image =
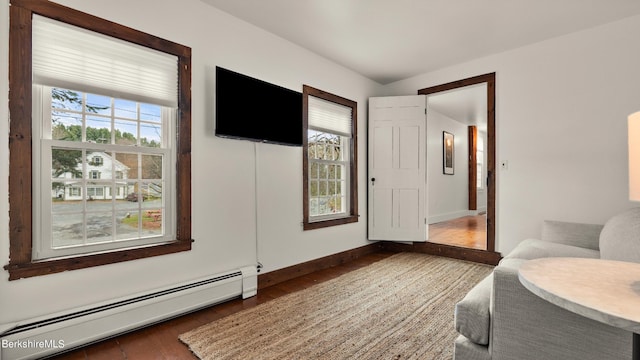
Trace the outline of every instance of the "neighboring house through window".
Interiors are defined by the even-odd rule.
[[[21,231],[10,231],[10,262],[5,268],[10,272],[10,280],[188,250],[191,246],[190,201],[190,83],[191,49],[51,2],[12,0],[10,8],[10,133],[24,135],[10,144],[11,157],[9,182],[10,228]],[[164,214],[161,218],[149,216],[151,212]]]
[[[129,195],[135,195],[135,181],[116,181],[128,179],[130,167],[115,159],[102,151],[98,157],[92,153],[87,154],[88,161],[84,162],[80,158],[76,158],[71,162],[65,158],[65,152],[57,150],[52,153],[52,169],[45,168],[41,169],[46,174],[50,169],[52,173],[52,198],[56,201],[63,200],[67,201],[82,200],[81,192],[71,192],[67,190],[84,184],[76,179],[82,179],[83,169],[87,168],[87,179],[93,180],[102,179],[98,182],[92,181],[85,184],[94,188],[101,187],[100,196],[96,196],[96,192],[86,191],[90,200],[110,200],[113,194],[112,188],[116,191],[114,200],[123,200]],[[60,229],[58,224],[51,224],[57,230],[53,232],[59,233]],[[101,158],[100,165],[96,164],[95,158]],[[131,167],[137,170],[137,162]],[[42,163],[48,166],[48,162]],[[59,203],[61,205],[70,203]],[[115,172],[115,176],[110,175]],[[82,212],[76,214],[80,216]]]
[[[305,230],[342,224],[358,221],[357,206],[357,158],[356,154],[357,144],[356,132],[357,112],[357,103],[305,85],[303,89],[303,109],[305,137],[303,141],[304,193],[303,207],[304,211],[303,224]]]

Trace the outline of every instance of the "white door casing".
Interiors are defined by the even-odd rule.
[[[369,120],[368,127],[369,135],[368,174],[368,236],[369,240],[385,240],[407,242],[426,242],[427,236],[426,211],[426,95],[410,96],[376,97],[369,99]]]

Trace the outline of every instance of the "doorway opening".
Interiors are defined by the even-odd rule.
[[[443,141],[436,141],[434,147],[427,150],[440,157],[428,158],[428,175],[429,229],[428,242],[424,244],[428,252],[480,262],[497,262],[501,255],[495,252],[495,100],[495,72],[482,75],[436,86],[418,90],[418,94],[427,96],[428,137],[438,137],[443,132],[448,132],[446,127],[457,127],[458,136],[454,137],[455,151],[460,152],[454,158],[453,175],[451,170],[445,171],[446,161],[442,156],[446,150],[443,146]],[[460,176],[455,177],[456,169],[465,170],[458,172]],[[451,121],[457,117],[458,125]],[[460,205],[460,201],[466,201],[465,205]],[[431,124],[441,124],[430,128]],[[443,117],[438,121],[437,116]]]

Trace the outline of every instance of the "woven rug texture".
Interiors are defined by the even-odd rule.
[[[491,272],[492,266],[416,253],[399,253],[336,278],[278,298],[228,316],[183,334],[179,338],[202,360],[251,359],[398,359],[451,360],[456,333],[454,329],[454,306],[477,283]]]

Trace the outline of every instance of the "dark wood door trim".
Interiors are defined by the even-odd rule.
[[[468,126],[468,210],[474,211],[477,210],[477,158],[476,159],[478,138],[477,126]]]
[[[495,150],[496,144],[495,115],[495,72],[481,75],[439,85],[418,90],[418,94],[427,95],[468,86],[485,83],[487,84],[487,145],[486,143],[487,158],[487,248],[486,252],[495,253],[495,245],[496,185],[495,177],[496,161],[496,154]],[[468,255],[468,249],[458,248],[451,249],[447,245],[430,244],[436,248],[441,248],[441,250],[453,255],[458,251],[460,256]]]
[[[381,246],[384,251],[399,252],[415,252],[428,254],[481,263],[492,265],[497,265],[502,258],[500,253],[489,251],[467,248],[453,246],[449,245],[426,242],[427,243],[418,243],[416,242],[411,244],[399,243],[388,241],[380,241]]]

